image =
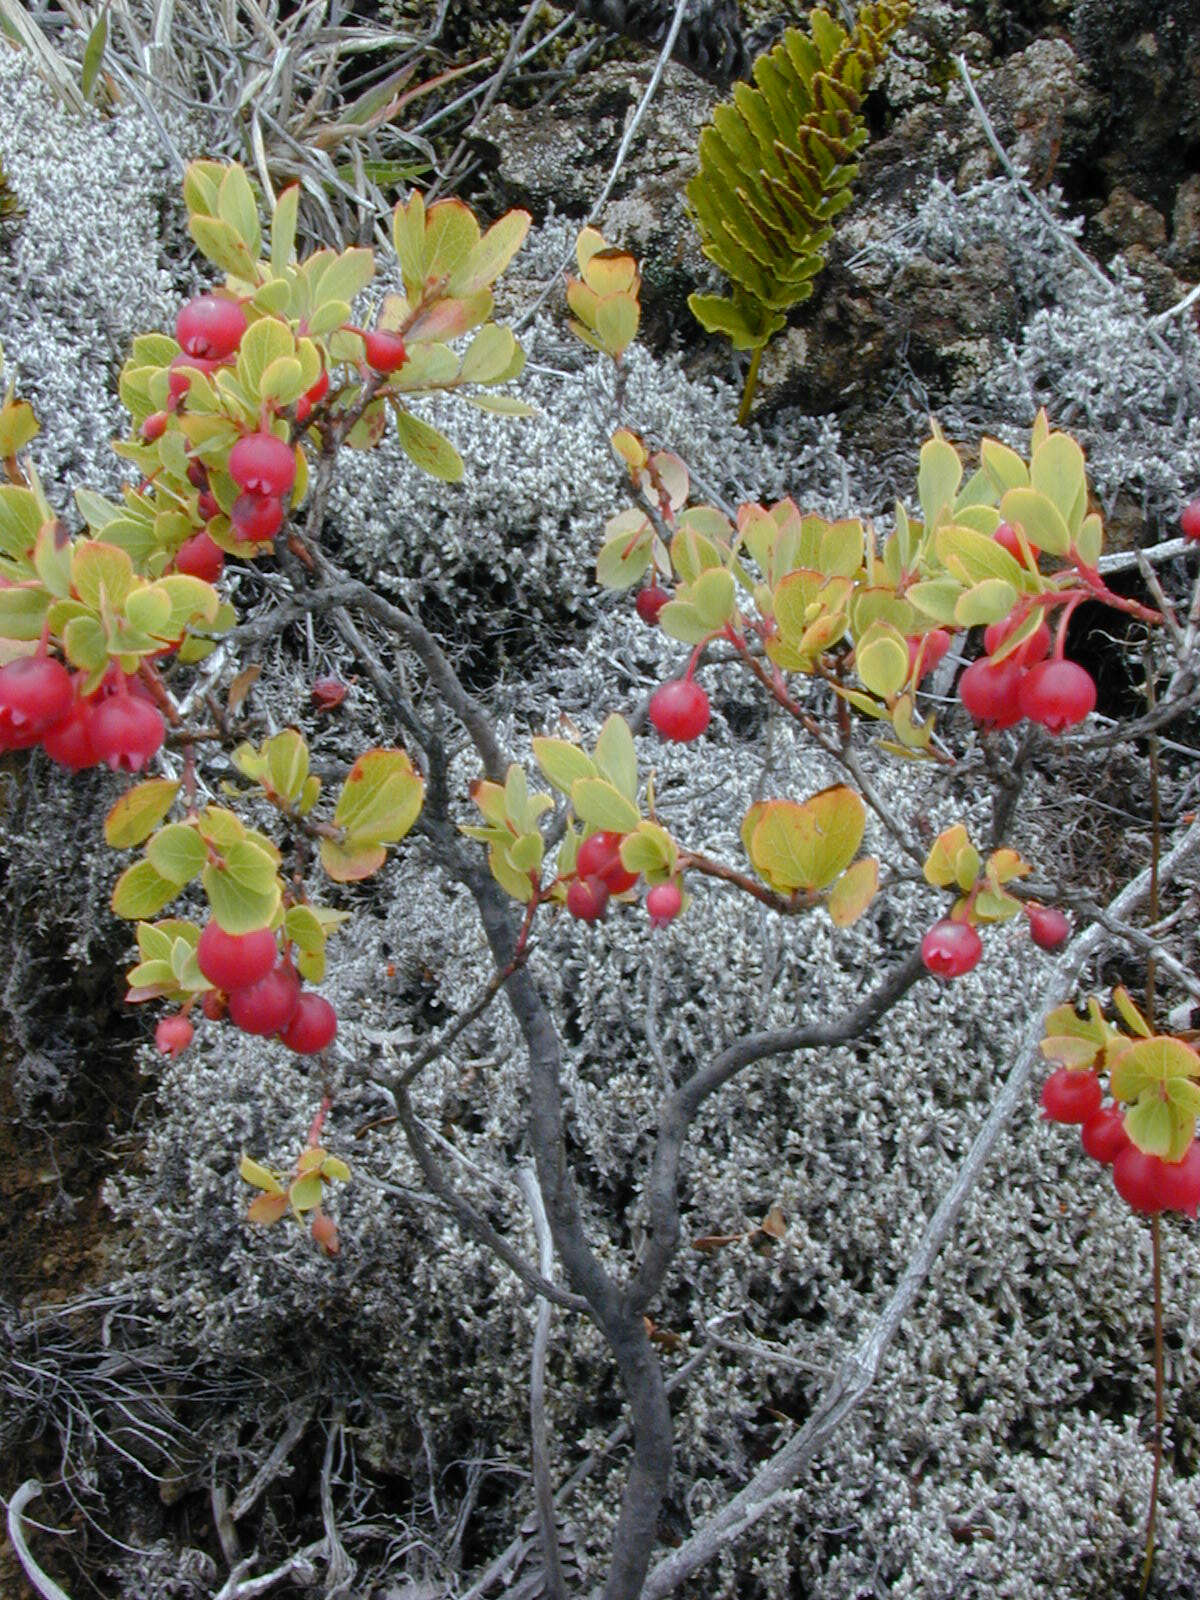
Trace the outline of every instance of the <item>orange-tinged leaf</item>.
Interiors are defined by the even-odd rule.
[[[261,1195],[254,1200],[245,1215],[248,1222],[264,1225],[270,1225],[279,1221],[286,1213],[289,1207],[288,1196],[284,1193],[269,1193]]]
[[[802,804],[786,801],[769,801],[751,837],[750,858],[763,879],[779,892],[823,888],[831,884],[850,863],[861,842],[865,826],[865,807],[860,797],[847,787],[839,784],[817,794]]]
[[[372,845],[353,850],[344,847],[329,839],[322,839],[320,849],[322,865],[330,878],[337,882],[351,882],[360,881],[373,875],[383,866],[386,859],[386,848],[382,845]]]
[[[865,912],[878,892],[879,868],[876,858],[865,858],[851,865],[833,884],[826,906],[832,921],[839,927],[849,926]]]

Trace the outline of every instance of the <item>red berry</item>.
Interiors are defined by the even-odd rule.
[[[1084,1152],[1102,1164],[1110,1165],[1131,1142],[1124,1128],[1124,1110],[1120,1105],[1111,1104],[1102,1107],[1091,1114],[1081,1127],[1081,1141]]]
[[[65,719],[71,711],[75,699],[73,682],[69,673],[61,663],[44,654],[17,658],[0,668],[0,742],[16,748],[37,742],[41,735]]]
[[[1101,1085],[1095,1071],[1073,1070],[1064,1067],[1057,1070],[1049,1076],[1043,1086],[1041,1098],[1044,1119],[1066,1124],[1084,1124],[1100,1108],[1102,1097]]]
[[[102,700],[95,710],[91,720],[91,737],[98,759],[108,764],[113,770],[140,771],[161,746],[165,737],[165,726],[162,716],[155,706],[128,692],[118,692]]]
[[[909,670],[910,676],[916,669],[920,658],[920,681],[934,671],[949,650],[952,640],[951,634],[942,629],[933,629],[928,634],[911,636],[907,640],[909,655]]]
[[[198,578],[209,583],[215,583],[224,568],[224,553],[205,531],[200,531],[184,542],[176,553],[174,565],[178,572]]]
[[[213,294],[197,296],[181,309],[176,320],[176,337],[184,353],[193,357],[219,360],[229,356],[238,348],[247,326],[245,314],[236,302]]]
[[[279,1035],[285,1046],[299,1054],[314,1054],[323,1050],[333,1041],[337,1031],[337,1017],[334,1008],[323,996],[309,991],[301,992],[294,1014]]]
[[[994,540],[1014,558],[1022,566],[1036,568],[1039,555],[1037,548],[1031,544],[1029,561],[1024,557],[1016,530],[1010,524],[1002,522],[998,526],[993,535]]]
[[[203,490],[208,488],[209,481],[207,467],[198,459],[194,458],[189,461],[187,469],[187,478],[189,483],[198,490]]]
[[[207,489],[199,494],[197,502],[198,512],[202,520],[208,522],[221,513],[221,507],[215,496]]]
[[[1020,720],[1022,713],[1019,701],[1019,693],[1024,672],[1020,664],[1009,659],[995,665],[985,657],[970,664],[958,682],[959,698],[973,719],[987,727],[999,729],[1012,726]]]
[[[1150,1215],[1160,1213],[1167,1205],[1167,1184],[1164,1171],[1165,1165],[1158,1157],[1147,1154],[1131,1143],[1118,1153],[1113,1163],[1114,1184],[1122,1198],[1136,1211]]]
[[[145,442],[151,443],[157,440],[165,433],[169,419],[168,412],[160,411],[149,416],[143,424],[141,430],[141,436]]]
[[[649,703],[649,719],[663,737],[676,742],[689,742],[699,737],[709,724],[711,712],[707,694],[692,678],[668,681],[656,690]]]
[[[1075,663],[1067,660],[1044,661],[1030,669],[1020,687],[1019,696],[1020,713],[1056,735],[1084,720],[1096,705],[1096,685],[1087,671]]]
[[[314,681],[311,691],[311,697],[318,710],[330,710],[335,708],[345,700],[348,692],[347,686],[334,676],[325,676]]]
[[[163,1018],[158,1022],[155,1033],[155,1045],[161,1053],[174,1059],[190,1045],[194,1036],[194,1028],[190,1021],[180,1013]]]
[[[282,962],[253,984],[239,988],[229,994],[228,1013],[231,1021],[242,1031],[255,1035],[265,1036],[275,1034],[286,1028],[298,1008],[301,993],[299,979],[293,967]]]
[[[99,760],[92,740],[91,729],[93,707],[89,701],[76,701],[66,718],[44,734],[41,741],[43,750],[56,763],[72,771],[79,771],[95,766]]]
[[[307,421],[313,409],[325,396],[329,392],[330,382],[328,371],[323,370],[317,381],[301,397],[296,404],[296,422],[302,424]]]
[[[577,878],[568,887],[566,901],[568,912],[577,919],[590,922],[598,920],[604,916],[609,897],[608,887],[600,877]]]
[[[204,993],[201,1000],[201,1008],[205,1017],[212,1021],[220,1021],[224,1019],[227,1009],[227,1000],[224,993],[214,990],[209,990]]]
[[[242,490],[251,494],[265,496],[281,496],[291,491],[296,475],[296,463],[293,447],[271,433],[257,432],[243,436],[231,448],[228,463],[229,473]]]
[[[637,880],[639,874],[627,872],[620,860],[619,850],[623,835],[613,832],[599,832],[591,835],[581,843],[576,859],[576,871],[579,878],[600,877],[611,894],[616,895],[631,889]]]
[[[1189,540],[1200,541],[1200,497],[1189,503],[1183,510],[1180,516],[1180,525],[1183,536]]]
[[[276,935],[268,927],[240,935],[228,933],[214,920],[210,920],[202,932],[197,948],[197,962],[204,977],[218,989],[230,993],[256,983],[267,975],[275,965],[277,953]]]
[[[1014,650],[1007,659],[1015,660],[1020,666],[1027,668],[1045,659],[1051,648],[1051,635],[1048,625],[1042,620],[1032,635]],[[1022,619],[1015,619],[1011,616],[987,626],[984,636],[984,646],[988,655],[992,657],[1014,632]]]
[[[282,502],[278,496],[244,493],[235,501],[231,514],[231,521],[238,538],[245,541],[263,542],[272,539],[282,526],[284,516]]]
[[[656,626],[663,607],[673,598],[669,590],[653,585],[639,590],[635,604],[639,617],[650,626]]]
[[[398,370],[407,362],[408,358],[403,338],[396,332],[378,330],[362,332],[367,362],[376,372],[390,373]]]
[[[1037,905],[1026,906],[1031,937],[1034,943],[1044,950],[1055,951],[1062,947],[1070,937],[1071,925],[1064,913],[1056,908]]]
[[[976,966],[983,954],[982,942],[976,929],[969,923],[946,918],[934,924],[924,935],[921,946],[921,958],[927,969],[940,978],[949,979],[964,975]]]
[[[1195,1219],[1200,1208],[1200,1146],[1194,1139],[1179,1162],[1163,1162],[1161,1193],[1166,1208],[1184,1213]]]
[[[652,888],[646,896],[646,908],[652,927],[658,928],[664,926],[676,917],[682,909],[683,901],[681,890],[675,882],[671,881]]]

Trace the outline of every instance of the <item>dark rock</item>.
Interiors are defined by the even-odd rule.
[[[1167,259],[1180,271],[1192,276],[1200,276],[1200,173],[1180,184],[1174,205],[1172,237]]]
[[[1120,184],[1111,193],[1107,203],[1093,221],[1098,234],[1119,250],[1134,245],[1154,248],[1163,245],[1166,240],[1166,224],[1161,213]]]

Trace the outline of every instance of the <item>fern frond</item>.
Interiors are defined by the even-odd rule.
[[[699,169],[685,191],[704,252],[731,281],[730,296],[694,295],[688,300],[693,312],[708,331],[725,333],[739,349],[759,350],[785,322],[787,311],[810,296],[836,216],[849,202],[859,151],[867,136],[861,110],[863,96],[892,39],[911,13],[913,0],[875,0],[863,6],[850,33],[825,10],[812,11],[808,34],[793,28],[753,65],[753,83],[738,83],[731,99],[717,106],[699,141]]]

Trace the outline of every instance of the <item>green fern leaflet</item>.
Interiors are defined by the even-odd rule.
[[[754,351],[740,421],[746,418],[762,348],[785,323],[788,310],[808,298],[837,214],[848,204],[857,167],[855,154],[868,137],[860,109],[865,91],[892,38],[911,13],[911,0],[877,0],[862,7],[851,34],[822,9],[809,16],[810,35],[790,28],[778,45],[758,58],[753,67],[754,85],[738,83],[731,100],[720,104],[699,139],[699,170],[686,189],[687,197],[704,252],[732,282],[730,296],[694,294],[688,298],[693,313],[708,331],[726,334],[737,349]]]

